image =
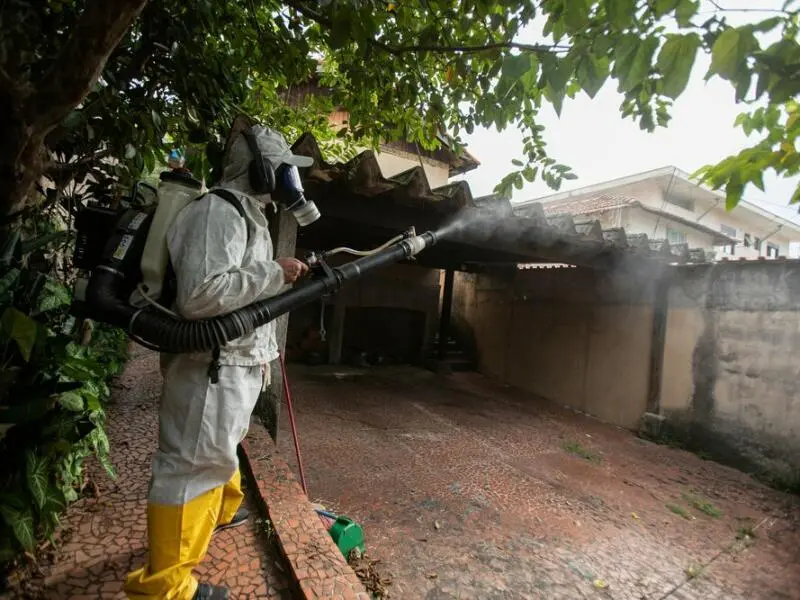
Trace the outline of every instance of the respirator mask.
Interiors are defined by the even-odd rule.
[[[286,210],[292,213],[299,226],[304,227],[316,221],[321,215],[314,202],[305,198],[298,168],[294,165],[282,164],[276,172],[276,188],[272,195],[273,199]]]
[[[294,155],[281,135],[276,132],[264,129],[260,131],[258,142],[252,130],[248,129],[242,132],[248,144],[252,157],[249,167],[250,185],[257,194],[269,194],[276,203],[293,214],[299,226],[304,227],[316,221],[321,215],[314,202],[306,199],[297,166],[310,167],[313,163],[312,157]],[[274,157],[279,166],[275,169],[270,159],[266,157]]]

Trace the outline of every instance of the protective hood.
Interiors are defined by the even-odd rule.
[[[277,170],[281,164],[287,164],[299,167],[311,167],[314,158],[293,154],[283,135],[276,131],[256,124],[251,129],[258,147],[263,157],[271,163],[273,169]],[[253,157],[246,140],[243,135],[239,134],[234,139],[227,154],[220,186],[236,189],[249,195],[255,195],[249,180],[249,166]]]

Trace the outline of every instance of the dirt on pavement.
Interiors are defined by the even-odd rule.
[[[365,370],[293,367],[289,370],[311,499],[358,520],[365,529],[368,552],[392,578],[391,598],[416,599],[616,598],[623,599],[800,599],[800,501],[768,488],[743,473],[700,458],[691,453],[647,442],[625,431],[495,383],[476,374],[436,375],[407,367]],[[291,434],[284,415],[279,448],[294,462]]]

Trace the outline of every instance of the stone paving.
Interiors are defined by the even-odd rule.
[[[64,520],[60,534],[63,544],[53,564],[45,566],[43,581],[39,583],[42,597],[63,600],[125,599],[122,588],[126,574],[146,559],[146,498],[150,469],[150,458],[157,445],[157,405],[161,381],[156,354],[135,350],[133,356],[108,411],[109,417],[108,430],[112,451],[112,460],[118,471],[118,479],[112,480],[95,464],[88,464],[98,491],[94,497],[83,498],[73,505]],[[200,580],[226,584],[232,589],[232,598],[292,599],[283,562],[264,532],[264,527],[250,502],[253,517],[247,527],[219,532],[212,541],[208,555],[196,573]]]
[[[782,599],[800,598],[800,501],[770,489],[739,472],[701,459],[690,453],[646,442],[626,432],[491,382],[475,374],[457,374],[446,378],[411,369],[383,369],[364,372],[295,366],[289,370],[311,499],[353,518],[364,525],[368,552],[393,579],[391,598],[434,600],[543,598],[552,599],[607,598],[639,600]],[[279,450],[294,465],[290,430],[284,425]]]

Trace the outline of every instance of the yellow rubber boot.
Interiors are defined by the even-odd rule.
[[[205,557],[212,535],[222,510],[225,485],[207,492],[183,505],[164,505],[149,503],[147,513],[149,546],[149,561],[145,566],[129,574],[124,589],[130,600],[192,600],[199,582],[192,576],[192,571]]]

